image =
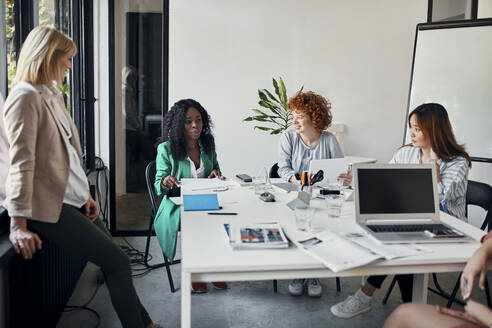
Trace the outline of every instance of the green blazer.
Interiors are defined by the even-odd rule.
[[[177,171],[177,179],[186,178],[190,178],[190,163],[187,157],[183,160],[175,161],[171,153],[170,141],[159,144],[157,149],[156,168],[155,184],[154,184],[157,195],[163,197],[155,218],[154,225],[158,241],[163,252],[170,261],[175,257],[177,237],[180,221],[180,206],[174,204],[168,197],[179,196],[180,192],[179,187],[175,187],[171,189],[161,188],[161,180],[168,175],[174,176]],[[204,167],[206,177],[215,169],[221,171],[218,164],[215,151],[208,154],[204,152],[203,148],[200,143],[201,157]]]

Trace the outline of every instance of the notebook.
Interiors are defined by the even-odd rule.
[[[191,194],[183,195],[183,207],[184,211],[194,211],[215,210],[219,210],[218,198],[216,193],[211,193],[207,194]]]
[[[441,222],[440,217],[435,165],[431,164],[414,164],[410,165],[388,164],[356,164],[353,168],[353,172],[355,191],[356,220],[359,225],[382,243],[420,243],[461,242],[473,240],[466,236],[455,238],[440,238],[432,237],[432,233],[453,231],[457,234],[464,235],[463,233]]]

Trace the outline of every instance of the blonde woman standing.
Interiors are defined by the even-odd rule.
[[[65,107],[62,96],[54,86],[55,82],[60,85],[67,70],[71,68],[71,58],[77,53],[74,42],[57,30],[49,27],[37,27],[31,31],[23,45],[18,60],[14,86],[6,100],[3,117],[9,146],[10,165],[7,179],[4,205],[11,217],[10,240],[18,254],[29,260],[42,246],[42,238],[52,242],[73,256],[79,257],[100,266],[105,276],[112,302],[123,327],[156,327],[139,301],[131,277],[131,270],[128,257],[112,240],[98,219],[98,204],[90,197],[88,182],[82,166],[82,154],[77,130]]]

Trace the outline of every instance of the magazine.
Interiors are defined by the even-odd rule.
[[[288,241],[281,227],[278,223],[266,223],[244,224],[231,224],[227,223],[223,225],[230,244],[235,249],[273,248],[286,248],[289,246]]]

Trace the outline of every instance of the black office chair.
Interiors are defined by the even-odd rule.
[[[149,220],[149,224],[144,257],[144,261],[145,265],[149,268],[156,268],[160,267],[165,266],[170,286],[171,291],[173,294],[176,290],[173,282],[172,275],[170,269],[171,264],[172,265],[181,263],[181,259],[169,261],[165,254],[163,253],[164,262],[156,264],[150,265],[148,262],[150,243],[151,236],[155,236],[155,232],[153,226],[156,214],[162,199],[162,197],[158,197],[155,192],[154,185],[153,180],[154,182],[156,171],[156,162],[152,161],[147,165],[145,173],[150,202],[151,202],[151,212]]]
[[[275,163],[271,168],[269,172],[269,178],[280,178],[280,176],[278,174],[278,163]]]
[[[280,178],[280,176],[278,174],[278,163],[274,163],[276,164],[273,164],[269,172],[269,178]],[[340,278],[338,277],[336,277],[336,284],[337,292],[339,292],[341,291],[341,287]],[[277,280],[274,280],[273,283],[274,292],[277,292]]]
[[[492,187],[487,184],[470,180],[468,182],[466,197],[466,206],[471,205],[479,206],[487,211],[486,216],[482,224],[481,229],[484,230],[487,228],[488,233],[491,229],[492,213]],[[440,285],[437,278],[437,273],[432,274],[434,284],[437,289],[430,288],[429,286],[428,290],[444,298],[448,299],[447,308],[451,308],[453,303],[457,303],[463,306],[466,304],[462,301],[455,298],[460,285],[461,272],[459,273],[457,281],[451,294],[444,291]],[[393,278],[390,286],[383,300],[383,304],[386,304],[393,288],[396,282],[396,278]],[[488,307],[492,307],[492,305],[487,278],[485,281],[485,290]]]

